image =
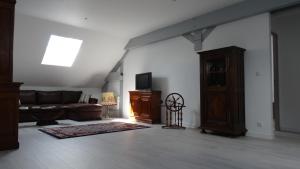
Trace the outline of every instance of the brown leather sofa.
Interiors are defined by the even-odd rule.
[[[19,118],[19,122],[33,122],[37,120],[33,115],[33,111],[37,112],[39,108],[45,107],[45,106],[49,107],[54,106],[65,113],[58,119],[69,119],[78,121],[95,120],[101,120],[101,110],[102,106],[98,104],[78,103],[82,93],[82,91],[46,91],[24,90],[20,91],[20,103],[19,110],[20,114]]]

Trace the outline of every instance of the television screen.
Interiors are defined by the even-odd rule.
[[[152,73],[150,72],[146,73],[140,74],[136,74],[136,90],[151,90],[152,86]]]

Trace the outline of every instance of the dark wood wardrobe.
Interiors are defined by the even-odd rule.
[[[18,115],[19,93],[19,88],[22,83],[13,83],[13,45],[14,23],[14,18],[15,0],[0,0],[0,54],[0,150],[14,149],[19,147],[18,138]]]
[[[245,124],[245,110],[244,87],[244,55],[245,49],[233,46],[207,51],[199,52],[200,58],[200,70],[201,92],[201,126],[202,132],[211,131],[221,134],[236,136],[245,135],[246,131]]]

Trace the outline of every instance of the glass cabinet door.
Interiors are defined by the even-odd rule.
[[[226,86],[226,65],[225,58],[219,58],[221,59],[217,59],[207,60],[206,66],[207,78],[207,83],[208,87],[222,87]]]

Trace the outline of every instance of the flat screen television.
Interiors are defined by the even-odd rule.
[[[136,90],[151,90],[152,88],[152,73],[150,72],[146,72],[148,73],[136,74],[136,80],[135,78],[136,86]]]

